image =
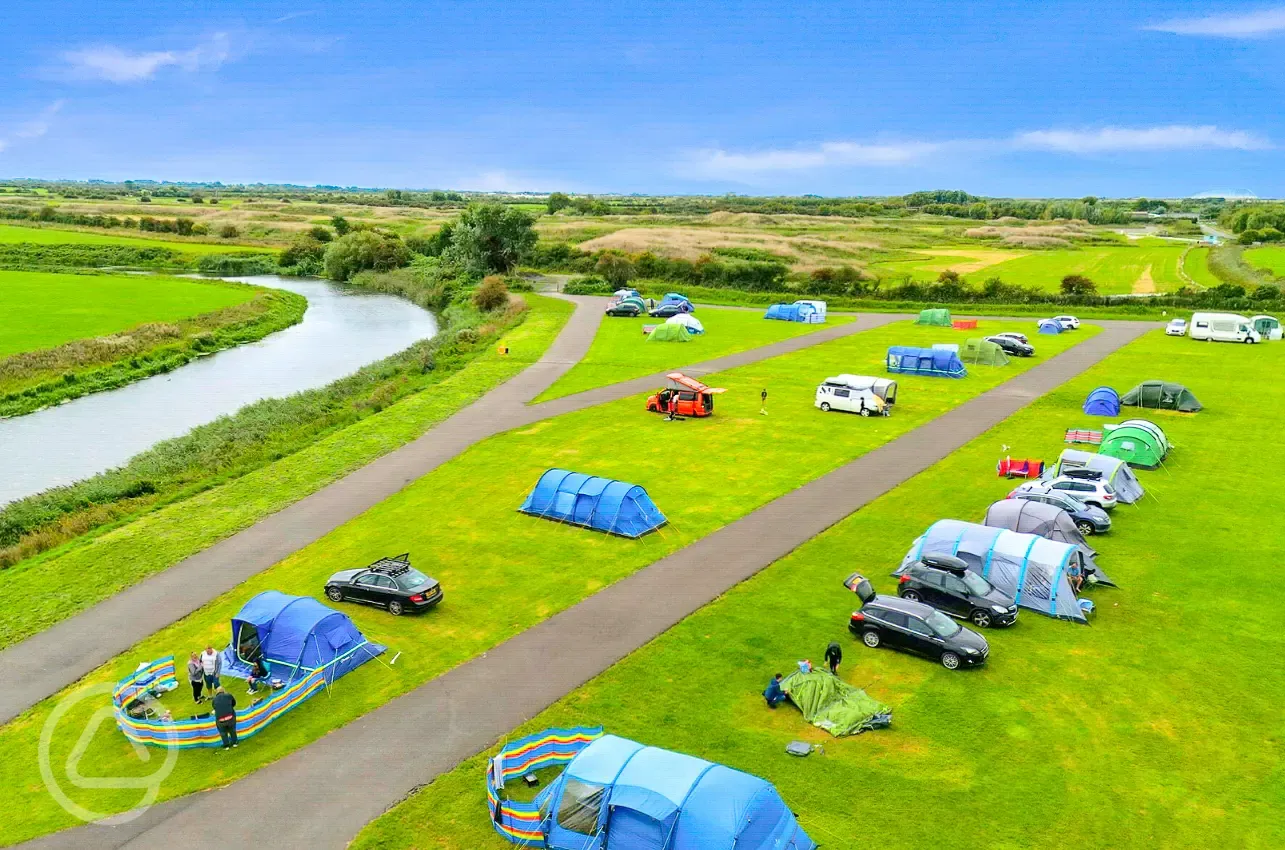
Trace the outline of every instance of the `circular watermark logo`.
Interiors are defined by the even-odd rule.
[[[80,763],[99,727],[106,721],[116,722],[110,699],[114,689],[112,683],[101,683],[68,694],[56,704],[42,728],[38,746],[38,761],[42,778],[49,793],[66,812],[83,821],[114,825],[127,823],[141,816],[156,802],[162,784],[172,772],[178,757],[177,739],[172,729],[167,729],[164,759],[156,770],[147,776],[133,777],[85,776],[80,773]],[[104,697],[107,704],[99,707],[89,719],[62,767],[63,777],[70,786],[86,790],[109,789],[113,790],[136,789],[143,791],[140,801],[127,812],[112,815],[96,812],[72,800],[64,790],[55,772],[50,750],[52,742],[61,721],[72,708],[87,699]],[[133,749],[140,762],[146,763],[152,761],[153,749],[133,742]]]

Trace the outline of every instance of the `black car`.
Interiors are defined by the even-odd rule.
[[[649,316],[656,318],[669,318],[678,314],[688,312],[683,304],[677,303],[664,303],[649,312]]]
[[[605,312],[607,316],[618,317],[636,317],[641,315],[641,310],[636,303],[630,302],[615,304],[608,307]]]
[[[1109,515],[1102,508],[1085,504],[1068,493],[1052,490],[1044,493],[1018,490],[1009,494],[1008,498],[1028,500],[1051,505],[1064,511],[1070,515],[1082,535],[1101,534],[1109,531],[1112,523]]]
[[[926,604],[888,595],[875,594],[868,581],[855,573],[844,583],[862,598],[862,609],[851,614],[848,628],[870,648],[885,646],[937,660],[948,669],[984,665],[989,654],[988,642],[981,635],[961,626],[948,616]]]
[[[393,615],[422,612],[438,604],[444,596],[440,583],[411,567],[408,553],[390,558],[383,558],[365,568],[341,571],[331,576],[325,587],[325,594],[333,602],[353,601],[386,608]]]
[[[898,596],[906,600],[925,603],[945,613],[967,620],[979,627],[1009,626],[1016,622],[1018,611],[1014,598],[994,587],[985,578],[970,571],[961,559],[945,556],[927,556],[909,565],[899,576]]]
[[[992,336],[985,339],[994,343],[1009,355],[1024,357],[1031,357],[1035,352],[1034,347],[1030,344],[1008,336]]]

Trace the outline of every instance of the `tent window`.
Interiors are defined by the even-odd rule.
[[[325,639],[332,649],[338,650],[348,642],[348,632],[341,625],[326,632]]]
[[[554,509],[554,513],[562,515],[570,515],[573,511],[576,494],[568,492],[559,492],[555,498]]]
[[[257,661],[262,656],[260,641],[256,628],[247,623],[242,625],[239,631],[239,640],[237,648],[237,654],[240,659],[249,663]]]
[[[558,825],[563,828],[584,835],[591,835],[596,832],[601,808],[605,798],[605,786],[588,784],[568,777],[560,800],[557,816]]]

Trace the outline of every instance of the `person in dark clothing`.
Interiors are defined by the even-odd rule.
[[[254,661],[251,673],[248,679],[248,694],[256,694],[260,685],[264,683],[268,675],[268,672],[261,657]]]
[[[236,719],[235,710],[236,702],[235,697],[225,691],[222,687],[218,687],[212,701],[213,712],[215,717],[215,723],[225,750],[237,746]]]
[[[781,682],[783,678],[782,673],[776,673],[774,677],[769,683],[763,694],[769,708],[775,709],[779,704],[785,700],[787,696],[781,688]]]
[[[832,641],[825,650],[824,658],[829,668],[831,673],[837,676],[837,669],[842,659],[842,651],[839,643]]]
[[[199,703],[203,701],[202,691],[204,683],[204,671],[198,653],[192,652],[190,656],[187,670],[190,684],[192,689],[194,703]]]

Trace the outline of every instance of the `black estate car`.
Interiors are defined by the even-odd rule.
[[[848,628],[869,648],[886,646],[939,661],[947,669],[953,670],[963,667],[984,665],[989,653],[988,643],[981,635],[961,626],[945,614],[925,604],[887,595],[875,594],[866,578],[854,573],[844,584],[862,598],[862,609],[851,614]]]
[[[912,563],[899,577],[898,595],[905,600],[925,603],[943,612],[969,621],[978,627],[1009,626],[1016,622],[1018,611],[1014,598],[994,587],[983,577],[968,570],[964,562],[956,558],[945,556],[927,556],[923,560]]]
[[[662,304],[650,311],[649,316],[656,318],[669,318],[678,314],[688,312],[683,304],[670,302]]]
[[[407,612],[416,613],[429,609],[441,601],[444,594],[439,582],[411,567],[408,553],[390,558],[382,558],[366,568],[341,571],[331,576],[325,587],[326,596],[333,602],[351,601],[384,607],[393,615],[400,615]]]
[[[618,317],[636,317],[640,315],[641,311],[637,304],[632,302],[612,304],[605,311],[607,316]]]
[[[996,344],[1009,355],[1024,357],[1031,357],[1035,352],[1034,347],[1028,343],[1019,340],[1009,336],[998,335],[994,336],[986,337],[986,340]]]

